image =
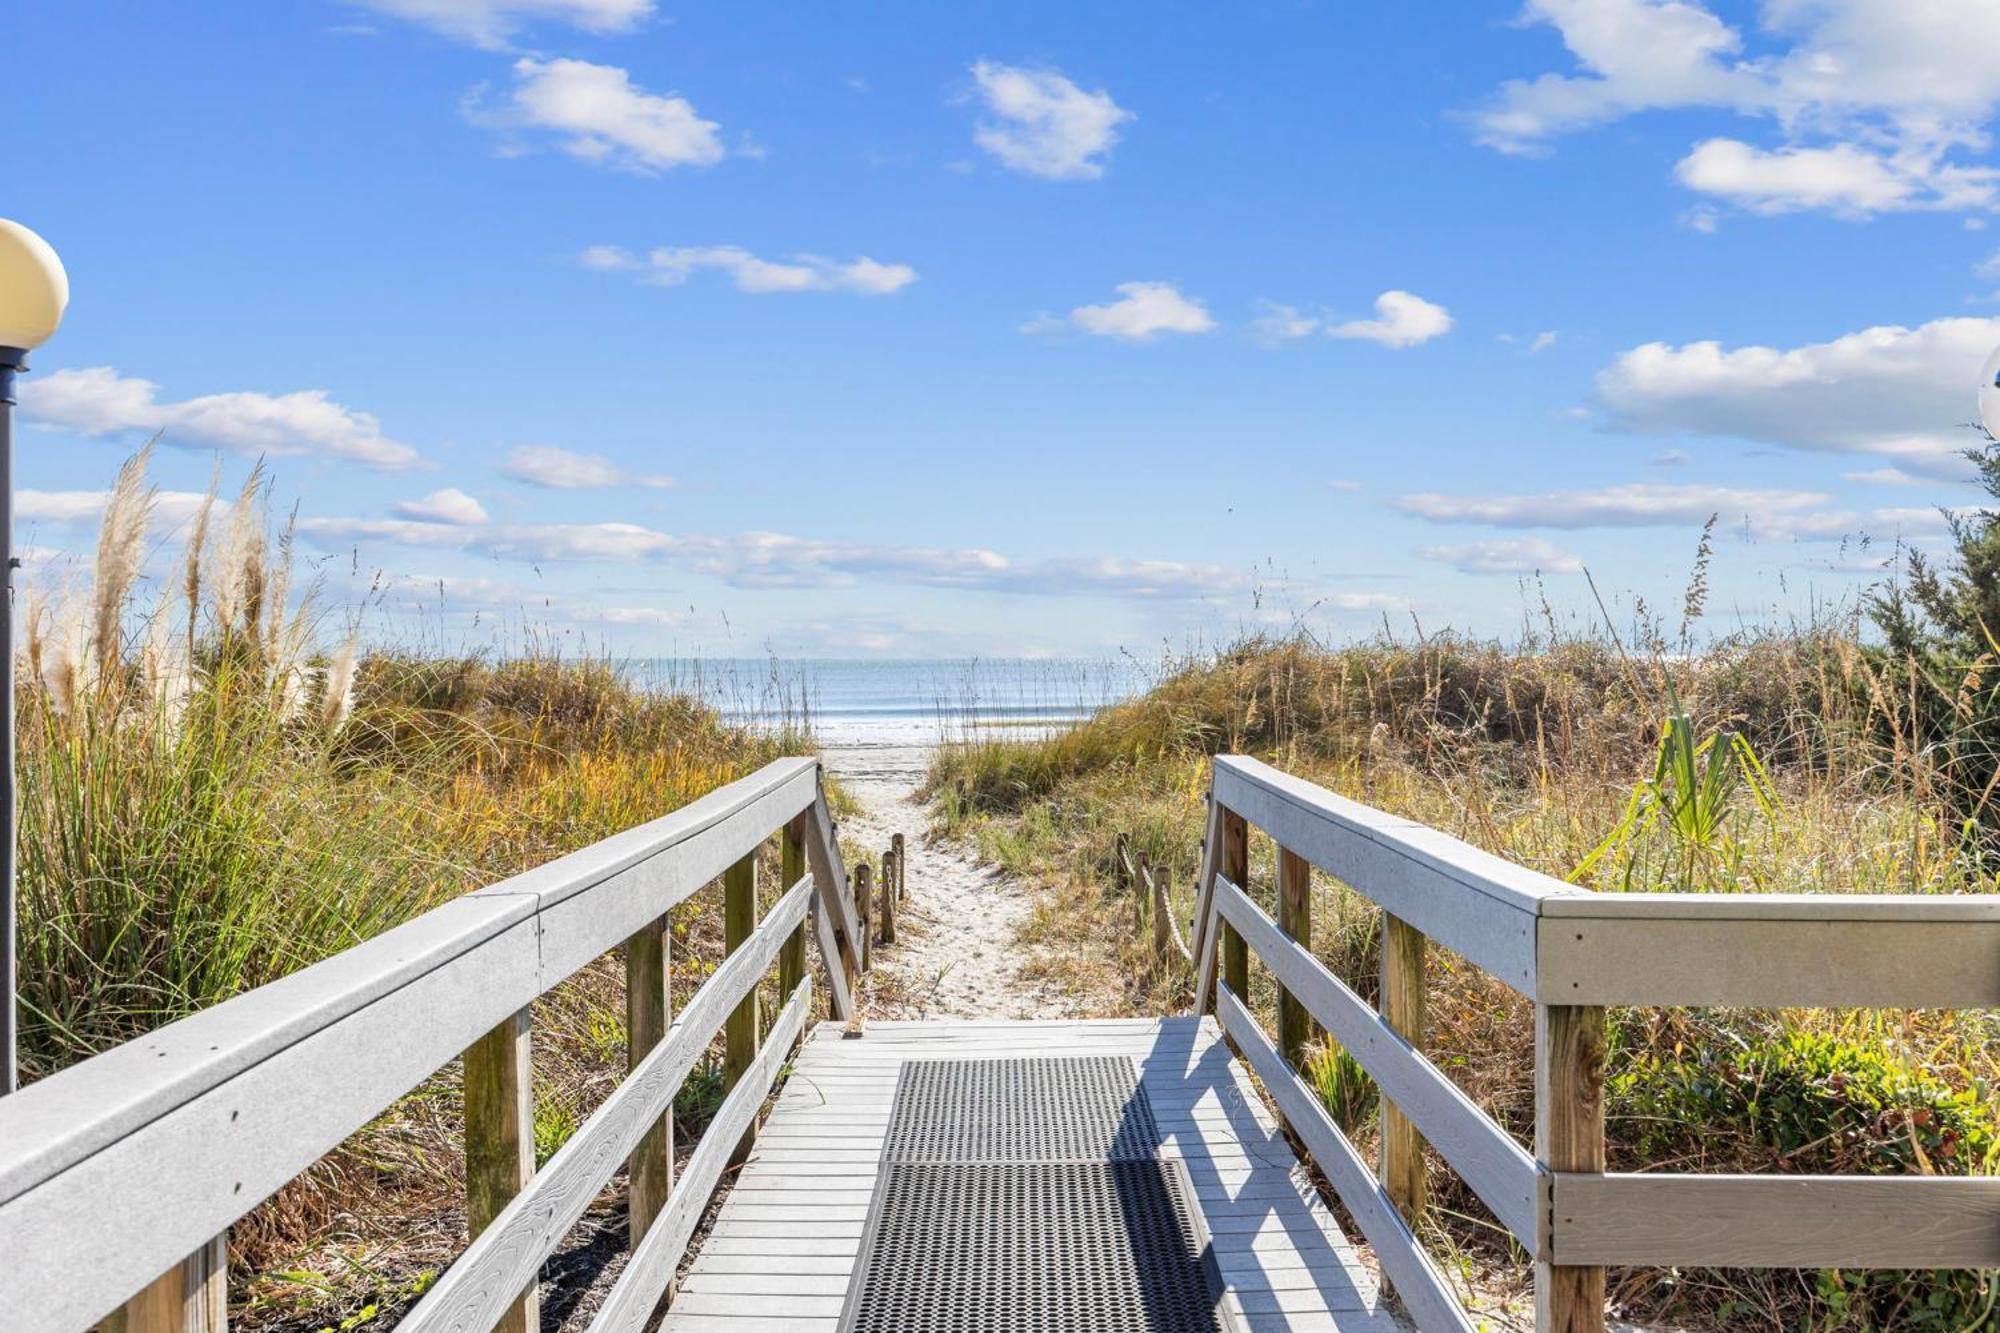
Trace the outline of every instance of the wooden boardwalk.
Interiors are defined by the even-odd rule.
[[[832,1333],[854,1276],[898,1076],[904,1061],[1086,1055],[1132,1058],[1162,1134],[1162,1155],[1184,1161],[1223,1278],[1226,1308],[1249,1333],[1389,1333],[1403,1327],[1387,1310],[1379,1285],[1305,1179],[1304,1171],[1210,1018],[1064,1022],[870,1022],[861,1039],[844,1039],[841,1024],[823,1023],[809,1036],[743,1170],[699,1250],[662,1327],[670,1333]]]

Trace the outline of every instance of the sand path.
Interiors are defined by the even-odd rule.
[[[878,858],[896,832],[905,838],[908,896],[899,911],[897,943],[874,948],[874,967],[864,983],[864,1016],[882,1019],[1025,1019],[1081,1016],[1079,1001],[1022,973],[1028,953],[1016,938],[1032,913],[1033,887],[996,867],[980,864],[968,849],[948,840],[928,841],[926,808],[912,799],[929,761],[929,746],[826,746],[821,752],[828,768],[864,808],[840,821],[842,841]]]

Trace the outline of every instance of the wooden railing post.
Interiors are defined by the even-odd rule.
[[[1281,846],[1278,851],[1277,882],[1277,921],[1280,929],[1307,949],[1311,949],[1312,933],[1310,905],[1310,862]],[[1281,984],[1277,993],[1278,1051],[1295,1067],[1302,1065],[1306,1046],[1311,1039],[1312,1020],[1305,1006]]]
[[[477,1040],[464,1054],[464,1118],[468,1232],[476,1238],[531,1179],[535,1169],[530,1026],[530,1010],[525,1007]],[[496,1333],[538,1333],[540,1325],[539,1290],[532,1280],[495,1327]]]
[[[1248,824],[1243,817],[1226,809],[1222,811],[1217,873],[1247,893],[1249,873]],[[1225,921],[1217,917],[1214,925],[1221,932],[1217,940],[1223,981],[1247,1004],[1249,1000],[1249,970],[1247,941]]]
[[[1140,851],[1134,859],[1134,874],[1129,888],[1132,906],[1135,935],[1143,932],[1149,901],[1149,890],[1152,874],[1151,860],[1146,853]]]
[[[1150,884],[1140,886],[1149,899],[1152,916],[1152,942],[1156,968],[1164,975],[1169,971],[1172,955],[1169,886],[1172,878],[1162,867],[1154,871]]]
[[[808,815],[802,813],[784,826],[781,836],[781,893],[788,891],[806,874],[806,856],[805,843]],[[779,992],[781,997],[790,997],[805,976],[807,923],[802,922],[781,948],[779,956]],[[838,959],[828,959],[827,966],[838,966]]]
[[[854,873],[854,897],[856,912],[857,928],[861,938],[858,943],[859,969],[864,974],[872,968],[872,940],[871,899],[872,866],[865,860],[856,866]]]
[[[1420,1051],[1425,1044],[1427,996],[1426,977],[1427,939],[1419,930],[1385,911],[1381,966],[1379,1009],[1386,1023]],[[1386,1096],[1382,1100],[1379,1176],[1392,1201],[1414,1230],[1426,1207],[1426,1194],[1423,1139],[1406,1115]]]
[[[891,841],[895,859],[896,873],[895,894],[899,902],[907,897],[906,860],[905,835],[899,832],[892,835]]]
[[[1606,1035],[1605,1010],[1599,1006],[1536,1005],[1536,1156],[1547,1171],[1603,1173],[1606,1165],[1603,1088]],[[1537,1333],[1602,1333],[1605,1328],[1606,1271],[1600,1266],[1558,1266],[1539,1260],[1535,1269]]]
[[[99,1326],[100,1333],[227,1333],[227,1284],[226,1237],[219,1236],[138,1293]]]
[[[883,855],[883,881],[880,895],[881,903],[880,942],[886,945],[895,943],[896,933],[897,882],[900,874],[899,858],[893,842]]]
[[[634,933],[625,943],[626,984],[627,1069],[629,1074],[666,1034],[672,1016],[669,987],[669,921],[664,915]],[[670,1104],[628,1157],[628,1242],[635,1248],[663,1208],[671,1191],[674,1155],[672,1110]]]
[[[733,954],[750,939],[758,922],[756,855],[754,851],[727,869],[723,878],[724,895],[725,954]],[[757,1055],[759,1022],[758,992],[753,986],[725,1020],[724,1092],[734,1088],[754,1064]],[[746,1159],[754,1142],[756,1125],[754,1118],[731,1156],[732,1165]]]

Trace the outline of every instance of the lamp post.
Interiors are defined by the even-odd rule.
[[[37,233],[17,223],[0,218],[0,572],[5,584],[4,607],[0,607],[0,741],[6,748],[0,764],[0,1059],[0,1095],[14,1092],[18,1085],[17,946],[14,625],[13,487],[12,428],[16,373],[26,370],[26,353],[42,344],[59,327],[68,299],[68,278],[56,253]]]

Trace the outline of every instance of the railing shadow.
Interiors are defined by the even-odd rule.
[[[1235,1296],[1237,1306],[1250,1316],[1284,1309],[1287,1291],[1300,1290],[1300,1283],[1275,1276],[1301,1268],[1328,1311],[1386,1317],[1386,1298],[1374,1283],[1361,1279],[1357,1254],[1336,1244],[1320,1223],[1326,1205],[1297,1173],[1304,1168],[1278,1129],[1267,1129],[1246,1099],[1232,1071],[1232,1052],[1218,1036],[1203,1043],[1202,1019],[1165,1017],[1139,1070],[1140,1085],[1159,1129],[1161,1157],[1178,1157],[1186,1171],[1206,1237],[1202,1258],[1217,1292]],[[1158,1316],[1169,1292],[1149,1289],[1141,1276],[1149,1315]],[[1278,1250],[1259,1246],[1259,1239],[1275,1221],[1285,1242]],[[1200,1111],[1221,1110],[1227,1129],[1203,1130]],[[1216,1153],[1240,1147],[1244,1165],[1225,1165]],[[1127,1203],[1128,1216],[1145,1208],[1145,1201],[1134,1198]],[[1209,1216],[1210,1204],[1227,1203],[1228,1211]],[[1289,1261],[1281,1270],[1269,1266],[1281,1254]]]

